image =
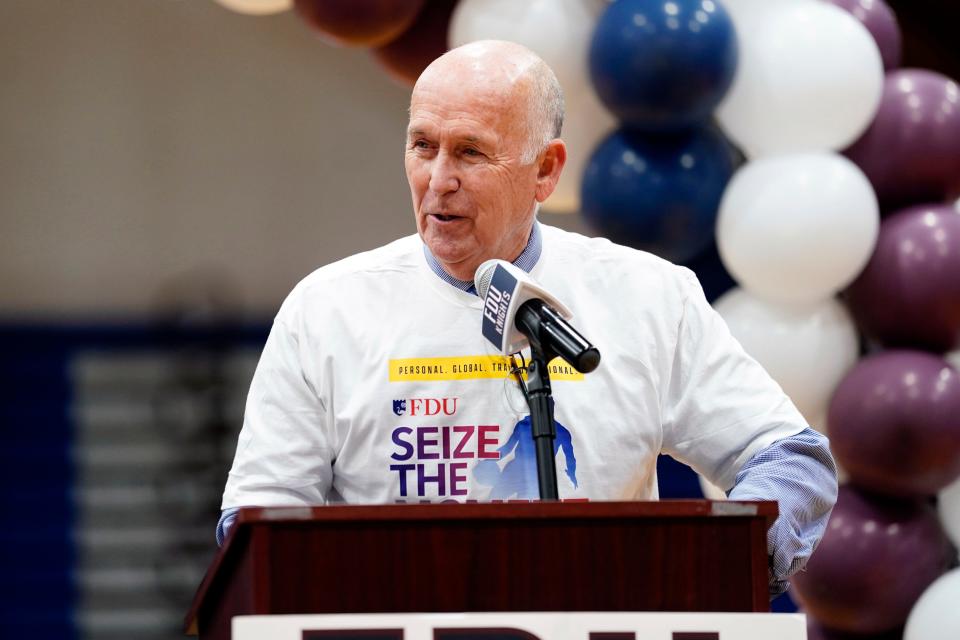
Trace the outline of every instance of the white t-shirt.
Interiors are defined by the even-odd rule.
[[[537,499],[538,491],[527,407],[507,361],[481,335],[481,300],[442,281],[426,264],[420,239],[414,235],[318,269],[296,286],[279,310],[251,386],[243,426],[222,507],[316,505],[333,502],[374,503]],[[802,430],[807,424],[781,389],[731,336],[724,322],[708,304],[693,273],[646,253],[542,225],[543,251],[531,275],[575,313],[572,324],[598,347],[603,357],[597,371],[582,376],[560,360],[552,363],[552,383],[558,432],[556,457],[560,499],[624,500],[657,498],[656,459],[661,451],[685,462],[719,486],[730,488],[740,467],[763,447]]]

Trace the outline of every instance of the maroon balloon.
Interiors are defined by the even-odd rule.
[[[889,347],[919,348],[942,353],[953,349],[960,334],[960,211],[950,205],[924,205],[910,208],[894,214],[883,220],[874,252],[865,268],[847,291],[847,298],[857,323],[868,336]]]
[[[891,8],[882,0],[829,0],[829,2],[849,12],[861,22],[872,35],[878,46],[883,61],[884,69],[889,71],[898,67],[901,59],[902,45],[901,32],[895,15]]]
[[[336,45],[377,47],[385,44],[396,38],[412,24],[423,6],[425,0],[295,0],[294,7],[299,15],[312,27],[317,30],[324,40]]]
[[[841,632],[876,633],[892,630],[903,625],[913,605],[926,588],[947,569],[953,550],[943,532],[933,509],[922,501],[894,501],[869,495],[843,485],[820,545],[810,559],[806,570],[792,577],[793,594],[806,612],[824,626]]]
[[[384,46],[373,50],[372,54],[379,64],[387,71],[389,75],[401,84],[412,87],[424,69],[434,60],[447,51],[447,36],[452,13],[458,0],[427,0],[427,4],[409,29],[396,39]]]
[[[953,80],[933,71],[904,69],[887,73],[879,110],[873,122],[863,135],[846,151],[846,155],[861,168],[870,180],[884,209],[921,201],[942,201],[960,188],[960,88]]]
[[[887,495],[920,497],[934,494],[960,476],[960,374],[939,356],[915,351],[889,351],[865,358],[843,379],[834,392],[828,412],[827,429],[833,454],[854,484]]]

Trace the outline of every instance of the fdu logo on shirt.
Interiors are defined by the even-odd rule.
[[[406,415],[413,416],[436,416],[440,415],[451,416],[456,414],[458,397],[451,398],[420,398],[398,399],[393,399],[393,411],[395,415],[400,416]]]

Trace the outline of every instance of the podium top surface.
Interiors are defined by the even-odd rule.
[[[363,521],[476,520],[511,518],[537,519],[688,518],[763,516],[772,521],[777,516],[777,503],[772,501],[669,500],[665,501],[633,501],[615,502],[593,501],[466,503],[375,505],[346,505],[311,507],[252,507],[242,509],[237,518],[237,525],[267,522],[321,522],[359,520]]]

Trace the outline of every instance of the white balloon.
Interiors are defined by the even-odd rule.
[[[940,519],[944,529],[948,536],[956,546],[960,547],[960,477],[957,480],[940,491],[938,495],[938,511]],[[956,637],[960,638],[960,634]]]
[[[826,413],[832,393],[843,377],[858,360],[858,334],[851,316],[840,302],[832,298],[808,305],[794,306],[769,303],[737,287],[715,301],[714,306],[748,354],[758,361],[779,384],[811,425],[819,430],[824,430],[823,417]]]
[[[904,640],[957,640],[960,636],[960,584],[960,569],[955,569],[940,577],[927,588],[912,608],[904,630]]]
[[[213,0],[223,6],[236,12],[251,15],[265,15],[277,13],[288,10],[293,7],[293,0]]]
[[[717,117],[726,134],[751,158],[772,154],[812,150],[838,150],[847,146],[859,137],[872,121],[879,107],[884,79],[882,60],[877,44],[864,25],[846,11],[824,2],[777,2],[773,8],[759,11],[749,24],[739,29],[740,43],[739,63],[731,89],[718,107]]]
[[[736,30],[741,49],[745,40],[754,37],[758,34],[758,27],[765,18],[765,14],[772,10],[777,10],[789,5],[793,5],[814,0],[723,0],[722,4],[730,16]]]
[[[524,45],[536,53],[553,69],[564,91],[566,113],[562,137],[567,144],[568,158],[560,181],[554,193],[544,204],[544,208],[555,213],[579,211],[581,181],[586,162],[597,144],[615,125],[615,120],[600,103],[592,88],[588,65],[588,52],[597,20],[609,3],[605,0],[462,0],[452,14],[448,39],[451,48],[482,39],[508,40]]]
[[[717,224],[717,244],[723,263],[742,287],[767,300],[792,303],[811,302],[828,298],[851,282],[864,267],[874,248],[879,229],[879,207],[872,186],[861,170],[846,158],[829,151],[769,157],[749,162],[734,175],[722,198]]]

